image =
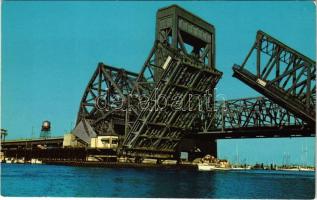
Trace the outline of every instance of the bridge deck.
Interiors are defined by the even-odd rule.
[[[48,147],[58,147],[58,148],[63,146],[63,137],[57,137],[55,138],[47,138],[45,139],[43,138],[29,139],[13,140],[1,142],[1,147],[2,150],[11,149],[16,149],[20,148],[24,149],[37,147],[37,145],[42,145],[42,146],[46,145]]]

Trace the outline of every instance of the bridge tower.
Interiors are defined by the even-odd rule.
[[[196,57],[200,59],[206,66],[211,68],[215,68],[215,30],[214,26],[203,20],[197,16],[191,13],[176,5],[171,5],[171,6],[159,9],[157,13],[156,20],[156,39],[163,43],[166,43],[173,48],[181,50],[184,54],[188,54]]]
[[[156,40],[170,47],[179,51],[183,54],[189,55],[204,64],[203,66],[210,69],[215,69],[215,30],[214,26],[195,15],[176,5],[172,5],[167,7],[159,9],[156,16]],[[209,141],[192,138],[186,138],[181,141],[178,147],[179,151],[196,152],[192,154],[201,154],[199,156],[205,154],[209,154],[217,157],[217,149],[216,140]],[[156,63],[158,66],[162,65],[166,57],[163,52],[163,55],[156,55]],[[156,80],[160,79],[163,69],[156,69],[154,76]],[[210,102],[213,103],[215,94],[214,90],[208,92],[212,94]],[[188,157],[191,157],[190,153]]]

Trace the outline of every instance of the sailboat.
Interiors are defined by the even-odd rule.
[[[302,166],[299,166],[298,170],[301,171],[316,171],[314,170],[316,169],[307,167],[307,144],[305,141],[305,150],[303,144],[302,146]]]
[[[239,153],[237,143],[236,146],[236,162],[237,162],[236,166],[231,166],[231,170],[247,170],[251,169],[251,166],[247,166],[243,167],[240,165],[239,158]]]

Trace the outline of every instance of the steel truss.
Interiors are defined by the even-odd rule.
[[[124,135],[125,121],[125,109],[127,106],[127,97],[131,92],[137,78],[138,74],[114,67],[108,66],[102,63],[99,63],[86,88],[83,96],[81,100],[76,124],[77,126],[82,123],[86,133],[88,134],[93,131],[96,135],[115,134]],[[89,130],[90,126],[93,130]]]
[[[206,133],[210,134],[219,139],[232,138],[239,138],[244,137],[248,138],[263,137],[279,137],[302,136],[310,136],[315,135],[315,129],[310,127],[304,122],[282,107],[265,97],[256,97],[254,98],[248,98],[231,100],[221,101],[217,101],[215,105],[215,117],[213,120],[216,127],[210,127]]]
[[[148,106],[144,109],[139,108],[134,112],[137,116],[127,134],[123,144],[126,151],[140,154],[147,152],[174,153],[178,143],[185,135],[199,130],[199,126],[193,124],[206,119],[203,119],[203,112],[199,111],[199,99],[195,98],[189,99],[193,95],[199,95],[203,96],[207,90],[212,91],[220,78],[222,73],[214,69],[208,68],[198,59],[182,54],[177,50],[171,48],[157,41],[142,69],[137,80],[131,96],[132,98],[144,96],[148,95]],[[191,110],[177,110],[174,106],[175,101],[184,103],[182,108],[187,108],[192,105]],[[156,65],[158,56],[165,57],[165,62],[160,65]],[[161,77],[155,77],[154,71],[161,71]],[[160,101],[158,97],[164,97],[164,102]],[[210,109],[213,109],[212,101],[210,103]]]
[[[267,34],[258,30],[255,42],[241,66],[234,65],[233,69],[234,73],[233,76],[236,77],[281,106],[290,111],[303,120],[308,123],[311,127],[315,127],[316,119],[315,121],[316,75],[316,64],[314,61],[289,47]],[[254,68],[251,63],[256,63]]]

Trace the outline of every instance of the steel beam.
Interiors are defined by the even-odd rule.
[[[235,138],[245,138],[268,137],[280,137],[303,136],[315,136],[315,128],[310,126],[305,122],[287,110],[265,97],[256,97],[254,98],[247,98],[221,101],[217,101],[215,105],[215,112],[213,122],[216,126],[209,126],[207,130],[200,133],[202,134],[206,134],[218,139]]]
[[[81,99],[79,111],[78,113],[76,126],[73,132],[79,137],[84,137],[88,144],[89,142],[90,133],[98,135],[113,134],[124,135],[125,125],[125,112],[124,110],[127,106],[127,97],[131,92],[138,75],[137,73],[130,72],[123,69],[109,66],[102,63],[99,63],[88,84]],[[84,136],[86,133],[87,137]]]
[[[197,94],[206,94],[204,92],[213,90],[220,78],[222,73],[214,69],[204,67],[200,61],[173,49],[161,43],[157,43],[151,53],[139,75],[136,86],[131,93],[142,96],[144,94],[148,95],[148,106],[144,109],[137,109],[141,110],[138,114],[136,120],[131,126],[123,144],[125,151],[130,152],[134,151],[143,152],[159,151],[163,153],[170,152],[175,152],[176,147],[179,142],[185,135],[200,130],[199,126],[193,124],[202,119],[204,112],[199,110],[199,104],[197,100],[193,99],[191,110],[177,110],[173,108],[171,104],[177,100],[184,102],[184,108],[188,107],[190,95]],[[159,66],[152,63],[152,56],[157,55],[157,51],[165,52],[166,60]],[[159,68],[163,72],[157,82],[152,73],[144,73],[145,71],[154,68]],[[165,97],[167,104],[159,102],[158,97]],[[142,88],[139,80],[152,80],[142,82]],[[150,78],[146,78],[145,74],[149,74]],[[212,110],[212,102],[210,106]],[[165,106],[163,110],[161,106]]]
[[[258,31],[255,43],[241,66],[235,64],[233,68],[234,73],[233,76],[237,78],[289,111],[306,122],[312,127],[315,127],[316,122],[315,118],[316,78],[316,63],[312,60],[267,34],[261,31]],[[256,66],[252,66],[252,62],[256,62]]]

